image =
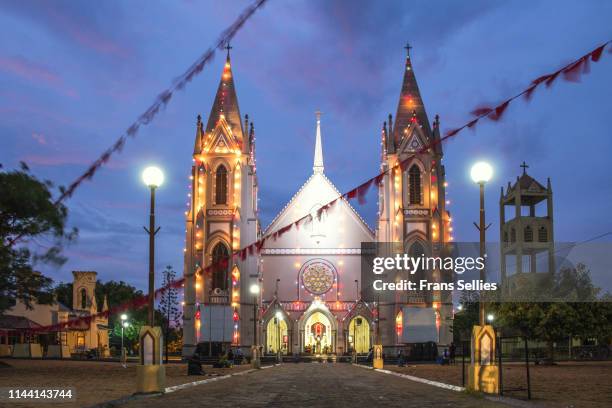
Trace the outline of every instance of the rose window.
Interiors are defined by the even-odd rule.
[[[302,277],[304,288],[311,293],[315,295],[320,295],[326,293],[332,288],[334,281],[334,274],[330,266],[323,263],[313,263],[308,265],[304,271]]]

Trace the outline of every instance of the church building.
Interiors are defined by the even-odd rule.
[[[197,346],[204,354],[215,355],[231,346],[243,348],[246,354],[255,343],[268,353],[299,354],[324,354],[367,353],[375,341],[380,341],[389,354],[418,343],[434,342],[443,347],[451,342],[452,301],[434,292],[398,295],[393,302],[374,302],[362,300],[361,279],[361,253],[363,243],[396,242],[407,253],[417,256],[424,254],[435,256],[451,238],[450,217],[445,208],[445,179],[438,117],[430,124],[418,87],[409,53],[404,64],[404,75],[395,121],[391,118],[383,125],[380,170],[385,176],[378,187],[379,210],[376,229],[372,229],[346,199],[339,199],[331,206],[325,206],[342,195],[325,173],[321,115],[317,111],[312,174],[267,227],[262,230],[258,217],[254,127],[248,116],[241,118],[229,52],[206,126],[198,115],[191,178],[191,205],[186,214],[186,228],[184,308],[184,356],[191,355]],[[263,243],[246,257],[230,256],[235,251],[265,237]],[[310,214],[310,222],[298,228],[283,228]],[[443,279],[437,271],[431,271],[435,279]]]

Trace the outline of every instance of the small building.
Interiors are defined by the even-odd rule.
[[[30,309],[23,302],[19,301],[0,318],[0,344],[12,346],[16,344],[32,343],[41,345],[44,354],[50,345],[60,345],[71,354],[80,353],[95,349],[100,356],[109,356],[108,317],[96,316],[99,312],[109,310],[106,297],[101,308],[98,307],[95,297],[95,288],[97,273],[93,271],[73,271],[73,304],[71,308],[57,301],[52,304],[41,304],[33,303]],[[46,331],[40,329],[89,316],[94,316],[91,320],[81,319],[78,324],[72,324],[67,329]]]

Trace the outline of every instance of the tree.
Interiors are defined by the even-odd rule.
[[[610,304],[599,297],[600,288],[593,286],[588,268],[583,264],[578,264],[574,267],[561,269],[558,273],[543,275],[539,280],[527,279],[521,282],[515,290],[524,301],[518,302],[512,302],[508,301],[491,305],[495,310],[504,329],[516,330],[523,336],[529,339],[540,340],[546,342],[548,350],[548,362],[554,363],[554,343],[573,336],[582,338],[597,337],[601,339],[609,338],[611,334],[612,320],[612,314]]]
[[[453,341],[458,344],[465,340],[470,339],[473,326],[479,323],[479,308],[478,299],[479,297],[477,292],[469,291],[465,291],[461,293],[460,302],[460,309],[454,316],[452,329],[453,335]]]
[[[172,328],[178,328],[180,325],[180,321],[181,313],[179,312],[178,301],[178,293],[177,289],[171,286],[174,283],[176,274],[171,265],[168,265],[163,273],[163,286],[168,288],[162,292],[160,300],[159,310],[163,318],[165,353],[166,364],[168,361],[168,352],[170,340],[170,333]]]
[[[27,307],[32,308],[32,302],[47,303],[53,302],[52,291],[52,280],[34,269],[36,262],[62,265],[67,259],[61,255],[64,243],[76,239],[77,230],[66,231],[67,208],[63,205],[53,202],[51,190],[53,184],[49,181],[42,181],[31,174],[26,164],[22,162],[20,170],[0,171],[0,314],[12,306],[15,300],[22,301]],[[34,252],[33,247],[43,251]]]

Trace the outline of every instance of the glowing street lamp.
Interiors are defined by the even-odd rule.
[[[489,323],[493,322],[495,318],[493,314],[489,313],[488,315],[487,313],[487,320]]]
[[[278,360],[280,363],[281,357],[281,333],[280,324],[283,320],[283,316],[282,312],[279,309],[275,314],[277,326],[278,342],[278,351],[277,349],[278,355]]]
[[[159,168],[152,166],[145,168],[142,174],[143,182],[149,187],[151,192],[150,199],[150,222],[149,229],[145,229],[149,235],[149,282],[148,305],[148,320],[149,326],[154,327],[154,298],[155,294],[154,283],[154,266],[155,236],[159,229],[155,230],[155,192],[156,188],[162,185],[164,181],[164,174]]]
[[[253,336],[252,359],[252,364],[254,368],[260,368],[260,363],[258,350],[257,327],[258,320],[257,315],[258,296],[260,292],[259,284],[253,283],[250,287],[250,292],[253,296]]]
[[[125,314],[121,314],[120,318],[121,320],[121,359],[122,365],[125,369],[126,365],[126,352],[124,346],[124,329],[128,327],[129,327],[129,322],[127,322],[128,316]]]

